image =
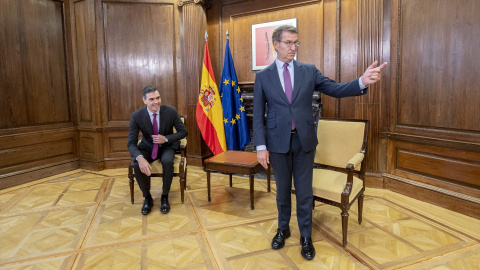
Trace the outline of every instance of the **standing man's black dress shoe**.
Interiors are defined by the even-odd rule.
[[[161,213],[166,214],[170,212],[170,206],[168,200],[168,195],[162,195],[161,198],[161,205],[160,209]]]
[[[315,256],[316,252],[312,242],[312,238],[310,237],[301,237],[300,239],[301,247],[302,245],[301,253],[304,258],[308,260],[312,260]]]
[[[282,230],[279,228],[278,230],[277,228],[277,233],[274,237],[271,245],[272,249],[280,249],[284,247],[285,243],[285,239],[286,239],[291,236],[290,230],[288,227],[286,230]]]
[[[153,201],[152,197],[148,197],[150,198],[145,198],[145,200],[143,206],[141,210],[142,215],[148,215],[150,213],[153,206]]]

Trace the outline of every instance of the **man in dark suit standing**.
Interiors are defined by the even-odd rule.
[[[367,86],[381,79],[381,70],[387,63],[377,67],[377,61],[372,64],[361,78],[345,83],[338,83],[326,77],[313,65],[294,61],[296,50],[299,45],[297,28],[287,25],[278,27],[273,33],[272,39],[277,55],[274,63],[256,74],[254,89],[253,137],[257,152],[257,160],[266,168],[271,161],[275,174],[277,191],[278,229],[272,241],[272,249],[281,249],[285,244],[285,239],[290,236],[291,198],[292,176],[296,192],[298,224],[301,236],[300,241],[302,246],[301,253],[303,257],[309,260],[314,259],[315,251],[311,238],[312,224],[312,209],[313,197],[312,182],[314,157],[317,144],[316,129],[316,124],[312,114],[312,97],[315,90],[336,98],[361,95],[367,92]],[[267,117],[265,122],[265,104],[267,108]]]
[[[170,206],[168,200],[168,195],[172,181],[174,170],[174,158],[175,152],[180,146],[180,139],[187,137],[187,130],[179,116],[176,108],[166,105],[161,105],[161,101],[160,94],[155,86],[146,86],[143,90],[143,101],[146,106],[132,113],[130,123],[127,148],[136,161],[134,165],[134,171],[135,177],[145,199],[143,206],[141,211],[143,215],[149,215],[153,206],[153,199],[150,193],[150,188],[148,184],[148,176],[150,176],[150,163],[159,158],[163,169],[163,187],[160,210],[162,214],[167,214],[170,210]],[[140,130],[142,133],[142,140],[138,144],[138,136]],[[176,133],[173,132],[173,126],[176,130]]]

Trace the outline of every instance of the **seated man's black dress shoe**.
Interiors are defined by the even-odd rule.
[[[284,247],[285,243],[285,239],[286,239],[291,236],[290,229],[288,228],[285,230],[277,229],[277,233],[274,237],[271,245],[272,249],[280,249]]]
[[[161,213],[166,214],[170,212],[170,206],[168,200],[168,195],[162,195],[161,198],[161,204],[160,209]]]
[[[153,206],[153,201],[152,197],[148,197],[150,198],[145,198],[145,200],[143,206],[141,210],[142,215],[148,215],[150,213]]]
[[[312,242],[312,238],[310,237],[301,237],[300,239],[301,247],[302,245],[301,253],[304,258],[308,260],[312,260],[315,256],[316,252]]]

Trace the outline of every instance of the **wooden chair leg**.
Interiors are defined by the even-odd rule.
[[[342,215],[342,226],[343,242],[343,246],[345,249],[347,242],[347,237],[348,223],[348,219],[349,215],[348,212],[342,212],[341,217]]]
[[[187,182],[187,168],[185,168],[184,179],[184,190],[186,190]]]
[[[181,176],[179,180],[180,180],[180,186],[181,196],[181,200],[182,204],[184,203],[184,199],[185,185],[185,181],[184,177]]]
[[[358,223],[361,224],[362,222],[363,207],[363,203],[364,195],[363,193],[359,196],[358,201]]]
[[[129,179],[130,195],[131,199],[131,203],[134,204],[134,182],[133,178],[134,178],[133,170],[132,166],[129,166],[129,171],[128,175]]]

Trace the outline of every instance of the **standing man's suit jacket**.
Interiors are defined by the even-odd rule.
[[[256,74],[253,103],[254,111],[253,121],[254,145],[266,145],[268,151],[279,153],[285,153],[289,151],[291,132],[291,119],[294,118],[296,129],[298,134],[304,151],[311,151],[317,146],[316,125],[312,112],[312,98],[314,91],[319,91],[327,95],[337,98],[365,94],[367,89],[360,90],[358,79],[344,83],[338,83],[326,77],[313,65],[292,61],[294,66],[294,85],[291,105],[289,102],[282,87],[277,69],[276,62]],[[265,106],[266,102],[268,109],[265,123],[264,124]]]
[[[153,135],[153,126],[146,106],[140,109],[132,113],[130,123],[127,146],[133,158],[138,158],[136,157],[142,154],[138,147],[145,148],[149,148],[151,153],[153,146],[153,141],[151,136]],[[180,140],[188,135],[188,133],[186,128],[179,116],[176,108],[166,105],[161,105],[159,110],[160,116],[160,121],[159,134],[165,136],[168,140],[168,142],[158,146],[163,147],[177,149],[180,147]],[[143,136],[141,141],[137,146],[139,130],[141,131]],[[173,132],[173,126],[176,130],[176,133]]]

